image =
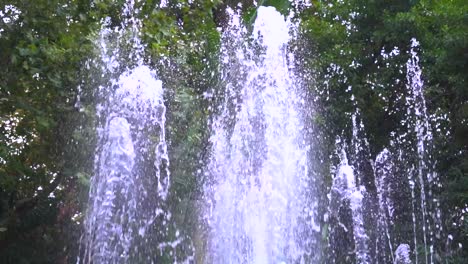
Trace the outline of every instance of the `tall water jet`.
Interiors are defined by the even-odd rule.
[[[165,136],[165,110],[162,82],[157,79],[155,72],[143,63],[143,46],[139,38],[140,21],[136,17],[138,10],[134,10],[133,0],[123,6],[124,21],[119,28],[111,29],[105,22],[98,40],[103,65],[102,76],[111,76],[106,85],[99,87],[97,105],[98,124],[97,133],[98,139],[95,157],[95,172],[91,180],[89,203],[83,238],[83,249],[78,263],[151,263],[167,247],[161,240],[167,236],[170,214],[165,211],[165,202],[169,189],[169,161]],[[126,45],[127,49],[115,48]]]
[[[380,234],[376,239],[376,254],[378,260],[382,259],[384,262],[393,262],[394,258],[393,251],[393,241],[390,227],[395,224],[392,222],[394,210],[394,202],[392,199],[392,194],[395,190],[391,188],[392,179],[394,172],[393,164],[391,155],[392,155],[388,149],[383,149],[378,155],[375,161],[375,182],[377,194],[378,211],[377,216],[377,233]],[[389,255],[386,254],[390,251]]]
[[[288,25],[284,17],[272,7],[259,7],[254,27],[254,40],[260,44],[260,50],[237,42],[235,37],[245,40],[246,30],[239,22],[239,15],[232,12],[231,24],[223,38],[223,44],[232,46],[224,47],[224,73],[226,85],[225,103],[220,115],[213,124],[211,142],[213,147],[210,161],[206,173],[210,181],[205,187],[205,197],[208,204],[205,214],[210,229],[208,253],[210,263],[291,263],[295,261],[304,261],[307,249],[303,246],[310,238],[301,236],[301,226],[300,219],[307,210],[305,200],[307,165],[307,149],[303,142],[304,127],[301,121],[299,91],[295,84],[294,76],[288,68],[286,47],[289,40]],[[315,225],[312,221],[306,224],[310,227]]]
[[[352,132],[349,146],[336,146],[340,151],[347,150],[350,161],[341,154],[337,172],[332,170],[332,174],[336,174],[332,184],[332,190],[330,194],[329,220],[331,260],[337,262],[348,261],[349,255],[356,254],[350,258],[355,259],[357,263],[410,263],[412,257],[416,263],[438,263],[442,259],[436,254],[441,250],[434,247],[440,243],[442,228],[439,202],[437,198],[437,192],[441,186],[435,170],[435,163],[432,156],[433,150],[433,142],[430,121],[427,111],[423,91],[422,73],[417,52],[418,44],[416,40],[412,39],[407,63],[405,103],[406,116],[401,120],[401,127],[397,127],[390,135],[389,145],[377,155],[375,162],[371,162],[371,176],[366,164],[370,159],[369,149],[362,123],[358,123],[359,109],[352,115]],[[356,208],[360,208],[361,216],[353,210],[353,200],[347,197],[351,191],[361,187],[365,187],[359,199],[354,199]],[[364,228],[357,229],[351,225],[357,222],[364,224]],[[365,234],[359,238],[367,243],[358,242],[354,233]],[[362,248],[358,245],[368,245]]]
[[[345,146],[340,146],[340,142],[338,139],[336,148],[340,149],[338,154],[340,161],[332,185],[329,197],[330,201],[329,208],[329,215],[335,225],[331,231],[331,245],[333,252],[331,262],[338,263],[347,257],[338,255],[347,254],[353,252],[355,263],[362,264],[371,263],[369,251],[369,238],[366,232],[366,228],[364,222],[364,216],[363,199],[366,191],[364,186],[357,184],[356,180],[356,176],[353,168],[349,165],[347,155],[345,151]],[[351,237],[352,241],[349,246],[337,240],[343,239],[343,235]]]
[[[429,121],[423,90],[422,70],[419,64],[419,59],[417,51],[419,44],[414,37],[411,42],[410,58],[407,63],[407,84],[409,96],[407,98],[407,122],[409,133],[413,132],[415,136],[413,141],[416,146],[416,151],[414,154],[416,157],[415,171],[409,173],[409,184],[411,184],[413,200],[415,197],[414,183],[418,181],[419,193],[419,212],[421,216],[421,222],[413,216],[415,241],[415,248],[417,248],[417,226],[419,225],[422,230],[422,237],[425,253],[425,263],[434,263],[434,240],[440,237],[442,225],[440,216],[440,206],[438,200],[434,195],[433,191],[440,187],[438,176],[435,172],[431,149],[432,141],[432,130]],[[416,263],[418,263],[418,257],[416,253]]]
[[[91,182],[90,201],[86,226],[86,251],[83,262],[114,263],[125,263],[139,258],[145,244],[150,242],[146,236],[159,215],[163,213],[159,204],[167,196],[168,180],[168,173],[165,169],[168,165],[167,151],[164,136],[164,119],[165,109],[162,99],[162,88],[161,83],[155,79],[148,67],[140,66],[125,74],[116,82],[117,88],[114,92],[114,98],[109,98],[109,104],[103,117],[103,123],[98,132],[99,139],[95,165],[95,173]]]

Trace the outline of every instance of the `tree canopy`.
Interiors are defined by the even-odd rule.
[[[76,262],[90,179],[93,169],[96,130],[95,97],[97,87],[106,81],[94,74],[100,70],[92,62],[98,55],[96,39],[106,17],[111,21],[109,27],[122,27],[124,0],[35,0],[5,0],[0,3],[0,152],[0,263],[61,263]],[[406,67],[413,37],[420,43],[418,50],[423,70],[424,90],[433,128],[436,169],[441,176],[442,188],[439,194],[442,200],[445,231],[453,237],[445,256],[450,263],[464,263],[468,257],[468,76],[468,3],[464,0],[405,0],[385,1],[339,0],[311,1],[311,6],[299,8],[284,0],[258,1],[258,5],[273,5],[285,15],[294,9],[300,22],[298,35],[291,45],[298,47],[296,56],[314,107],[309,121],[322,137],[318,156],[325,159],[322,171],[328,170],[334,160],[330,159],[337,135],[351,140],[351,116],[358,109],[370,143],[370,155],[374,157],[392,141],[392,133],[403,129],[401,122],[404,114]],[[222,30],[226,23],[225,7],[242,8],[246,23],[253,23],[257,6],[251,1],[185,0],[155,1],[135,1],[141,8],[141,38],[145,45],[145,61],[156,69],[164,84],[168,118],[168,133],[173,183],[171,206],[179,226],[197,240],[195,201],[200,198],[200,187],[203,183],[202,170],[208,154],[209,124],[216,98],[207,97],[206,93],[224,89],[219,70],[219,54]],[[323,181],[330,183],[330,174],[325,174]]]

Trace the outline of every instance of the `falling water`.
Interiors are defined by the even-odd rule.
[[[143,63],[142,54],[143,47],[139,39],[139,21],[135,17],[139,10],[133,10],[133,1],[125,3],[123,13],[127,18],[119,29],[110,29],[105,22],[98,40],[103,66],[103,76],[112,76],[122,68],[123,72],[116,78],[111,77],[107,85],[100,86],[97,109],[98,121],[98,139],[95,160],[95,172],[91,180],[89,204],[83,239],[84,249],[79,263],[149,263],[154,260],[157,250],[162,250],[161,237],[165,236],[170,215],[164,211],[164,202],[167,198],[169,185],[169,161],[165,136],[165,110],[162,83],[155,77],[156,73]],[[130,50],[116,48],[130,42]]]
[[[419,65],[419,58],[416,50],[420,44],[413,38],[411,42],[410,58],[407,63],[407,81],[409,96],[407,99],[408,111],[408,117],[414,119],[409,122],[410,127],[409,130],[413,129],[415,134],[417,162],[414,166],[417,168],[416,177],[409,179],[410,183],[418,180],[419,183],[421,223],[414,223],[421,226],[425,252],[425,263],[434,263],[434,240],[439,234],[441,226],[439,202],[433,194],[433,190],[439,187],[439,182],[438,177],[434,170],[430,147],[433,144],[432,139],[432,131],[428,118],[425,99],[423,93],[422,71]],[[415,236],[415,247],[417,247],[417,240]],[[413,216],[413,221],[417,221]],[[418,262],[416,256],[416,263]]]
[[[338,142],[336,147],[339,153],[340,161],[330,194],[329,213],[333,221],[330,238],[330,244],[335,262],[344,259],[336,252],[352,248],[354,243],[355,263],[392,263],[412,263],[411,255],[416,263],[434,263],[440,260],[434,252],[434,246],[441,235],[440,205],[434,193],[440,185],[431,154],[432,135],[423,92],[422,74],[417,53],[418,43],[413,38],[407,64],[407,79],[406,116],[402,122],[402,131],[392,133],[390,144],[379,153],[372,165],[374,181],[367,192],[363,185],[363,167],[359,165],[370,157],[358,154],[368,148],[365,133],[358,133],[363,126],[355,121],[359,111],[352,115],[353,132],[352,130],[351,148],[347,148],[345,144]],[[370,217],[375,226],[366,225],[364,214],[371,210],[376,210]],[[351,150],[353,160],[349,165],[345,150]],[[350,238],[351,224],[353,243],[341,242],[340,239]],[[365,207],[366,204],[375,204],[375,209]],[[375,249],[371,250],[371,245],[375,245]],[[365,201],[370,198],[376,201]],[[368,234],[375,234],[371,238]],[[413,250],[409,245],[413,243]]]
[[[253,47],[241,43],[235,44],[237,38],[245,39],[246,31],[239,22],[239,15],[233,13],[230,26],[224,36],[223,42],[234,46],[224,47],[224,70],[227,84],[226,101],[219,117],[213,124],[213,133],[211,140],[213,147],[211,160],[206,171],[211,180],[204,189],[208,205],[206,216],[210,228],[209,263],[291,263],[300,259],[304,253],[300,245],[309,238],[300,236],[298,232],[300,228],[299,219],[305,207],[304,198],[307,151],[302,139],[304,128],[300,118],[298,89],[295,85],[294,77],[288,68],[286,46],[289,40],[289,29],[284,17],[272,7],[259,7],[254,27],[254,41],[261,44],[259,55]]]
[[[346,233],[352,233],[356,263],[360,264],[371,263],[368,248],[369,239],[366,233],[363,214],[363,199],[366,191],[364,187],[357,184],[356,181],[356,176],[353,168],[349,165],[347,155],[345,151],[345,147],[342,146],[339,155],[341,161],[337,170],[337,172],[333,180],[330,196],[329,214],[333,217],[337,219],[340,228]],[[341,213],[339,213],[348,210],[350,211],[350,219],[340,217]],[[350,249],[342,248],[335,248],[335,250],[340,250],[344,251]],[[341,144],[338,139],[337,145]],[[334,259],[335,262],[340,260]]]
[[[165,110],[162,100],[162,84],[154,78],[152,72],[146,66],[140,66],[124,74],[116,83],[117,88],[114,92],[114,98],[109,98],[109,105],[107,110],[103,127],[99,128],[99,145],[96,155],[95,174],[91,182],[90,205],[86,227],[87,244],[85,261],[101,263],[120,263],[129,261],[130,256],[138,253],[138,241],[145,241],[145,235],[153,223],[154,219],[160,212],[151,203],[165,198],[167,192],[168,180],[166,172],[161,173],[160,168],[167,167],[167,153],[164,138],[164,116]],[[156,140],[150,137],[154,135],[159,135]],[[147,167],[149,162],[153,163],[150,168]]]
[[[377,250],[376,254],[378,258],[380,253],[384,261],[389,262],[390,260],[394,261],[393,250],[393,242],[390,227],[394,225],[392,221],[394,212],[394,202],[392,199],[392,194],[395,190],[391,189],[392,178],[394,171],[391,154],[388,149],[385,149],[379,153],[375,161],[375,180],[378,202],[377,227],[377,233],[381,235],[377,239],[376,244]],[[390,256],[386,256],[387,250],[387,245],[390,252]]]
[[[411,253],[410,246],[406,244],[402,244],[400,245],[399,245],[395,252],[395,259],[394,264],[411,264],[410,251]]]
[[[428,128],[424,97],[422,95],[422,88],[421,71],[418,64],[417,54],[413,49],[417,44],[413,38],[412,43],[411,57],[407,64],[407,74],[408,84],[411,88],[410,92],[412,95],[409,99],[413,105],[414,110],[414,114],[416,117],[416,126],[414,127],[417,137],[417,153],[420,157],[418,167],[417,178],[419,182],[421,190],[420,193],[420,202],[422,218],[423,241],[425,250],[427,247],[427,228],[431,226],[426,225],[427,217],[427,199],[425,178],[424,171],[426,166],[424,158],[425,158],[425,133],[430,131],[423,131]],[[425,263],[428,263],[427,253],[426,255]],[[432,252],[431,257],[432,259]]]
[[[320,220],[314,219],[318,209],[313,200],[315,196],[308,169],[309,148],[306,142],[308,128],[302,123],[306,107],[301,99],[302,93],[293,69],[294,57],[287,49],[290,39],[291,23],[272,7],[259,7],[252,33],[242,24],[240,15],[230,9],[230,24],[223,34],[221,54],[222,80],[225,90],[211,126],[211,154],[205,173],[203,218],[209,231],[204,263],[318,263],[322,260],[311,246],[320,244],[312,233],[326,237],[332,252],[329,262],[353,261],[358,264],[373,263],[411,263],[411,255],[419,264],[417,250],[423,243],[425,263],[436,263],[433,248],[441,227],[439,205],[433,192],[439,184],[431,159],[431,131],[422,90],[421,71],[416,51],[417,43],[413,41],[407,68],[407,120],[401,123],[409,130],[403,135],[391,135],[394,140],[372,161],[359,110],[352,117],[352,134],[350,148],[343,142],[337,142],[338,167],[333,172],[327,214]],[[108,83],[98,88],[98,139],[83,243],[79,263],[152,263],[168,249],[174,263],[178,262],[174,249],[182,240],[176,230],[174,240],[168,240],[172,220],[166,204],[169,194],[170,173],[165,131],[165,110],[162,83],[156,77],[156,73],[143,63],[143,46],[139,38],[140,21],[133,16],[138,13],[131,1],[124,5],[125,21],[120,29],[110,29],[105,24],[98,40],[103,67],[102,76]],[[412,223],[412,234],[401,234],[410,228]],[[373,181],[365,174],[371,170]],[[130,50],[120,49],[130,43]]]

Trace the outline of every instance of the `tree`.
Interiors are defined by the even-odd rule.
[[[96,26],[89,4],[85,1],[57,1],[36,1],[33,6],[29,1],[14,1],[0,5],[2,16],[0,20],[0,59],[3,63],[3,73],[0,79],[1,101],[0,105],[2,138],[1,137],[0,198],[1,203],[0,218],[0,259],[5,263],[14,262],[20,263],[53,261],[63,256],[59,253],[64,245],[67,236],[57,224],[66,225],[79,208],[74,195],[79,192],[75,185],[77,172],[88,173],[86,166],[90,156],[85,141],[79,138],[85,131],[78,129],[86,114],[74,107],[81,79],[76,77],[83,74],[83,61],[91,52],[92,45],[87,37]]]

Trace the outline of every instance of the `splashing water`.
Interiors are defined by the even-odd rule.
[[[337,147],[341,161],[332,184],[332,189],[329,195],[330,203],[328,213],[332,216],[329,243],[332,253],[332,261],[339,262],[353,254],[356,263],[411,263],[413,257],[415,263],[437,263],[441,261],[434,248],[437,244],[442,232],[441,225],[440,204],[434,192],[440,188],[440,182],[435,171],[431,148],[433,144],[432,133],[423,92],[422,72],[417,54],[418,42],[413,38],[407,64],[407,77],[406,116],[402,122],[402,131],[392,132],[389,146],[381,151],[372,164],[373,181],[368,190],[363,188],[366,183],[362,177],[365,173],[362,163],[371,158],[367,155],[359,155],[360,152],[366,152],[368,147],[365,133],[359,133],[363,126],[356,121],[359,111],[352,115],[353,128],[350,148],[351,160],[350,165],[346,156],[347,145],[337,141]],[[352,250],[354,245],[352,254],[342,253],[345,249]],[[366,224],[370,220],[375,226]],[[413,243],[413,249],[408,245]],[[352,237],[350,231],[352,225]]]
[[[393,251],[393,242],[390,230],[390,226],[395,225],[392,221],[394,212],[394,202],[391,198],[391,195],[394,190],[390,186],[393,174],[393,164],[391,158],[391,154],[388,149],[383,149],[377,156],[375,163],[375,181],[378,203],[377,230],[378,234],[385,234],[385,236],[378,236],[376,243],[377,249],[376,255],[382,254],[384,261],[394,260]],[[390,253],[390,257],[386,257],[387,247],[388,246]]]
[[[85,262],[104,263],[126,263],[140,253],[140,246],[147,242],[145,236],[158,215],[162,212],[159,204],[166,198],[168,189],[169,175],[167,171],[168,159],[164,133],[165,109],[162,99],[162,89],[161,82],[155,79],[153,74],[146,66],[140,66],[122,75],[114,84],[118,87],[114,92],[114,97],[110,98],[103,114],[104,124],[98,131],[98,146],[95,165],[95,174],[91,182],[90,203],[86,225],[86,253],[84,258]],[[158,140],[151,139],[151,135],[160,135]],[[158,190],[156,196],[152,190]]]
[[[411,264],[410,251],[411,253],[410,246],[406,244],[402,244],[400,245],[399,245],[395,252],[395,259],[394,264]]]
[[[413,219],[415,228],[418,223],[422,228],[422,232],[424,248],[429,253],[425,255],[425,263],[434,263],[434,242],[436,236],[440,236],[441,229],[440,206],[438,199],[433,194],[433,190],[440,187],[438,176],[434,171],[430,147],[432,146],[432,130],[429,121],[423,90],[422,70],[419,65],[419,58],[416,50],[420,43],[414,37],[411,42],[410,58],[407,63],[407,82],[409,97],[407,98],[408,112],[409,117],[414,119],[408,122],[414,131],[416,136],[417,156],[417,164],[415,164],[417,170],[415,179],[409,178],[410,183],[418,180],[420,191],[420,201],[419,201],[421,217],[421,222],[417,223],[415,216]],[[414,229],[414,233],[415,248],[417,248],[417,231]],[[418,258],[416,254],[416,263],[418,263]]]
[[[126,69],[116,78],[111,78],[108,85],[100,86],[97,110],[99,123],[98,128],[98,138],[95,161],[95,172],[91,180],[90,196],[84,235],[84,251],[77,263],[149,263],[155,259],[157,250],[161,250],[162,240],[168,231],[167,224],[170,220],[170,214],[165,212],[165,201],[168,195],[170,178],[168,167],[169,160],[165,138],[165,115],[166,109],[164,104],[162,82],[156,78],[156,73],[143,63],[142,54],[143,47],[139,39],[139,21],[134,17],[139,11],[133,9],[133,2],[129,1],[124,6],[125,17],[129,17],[123,24],[121,29],[112,30],[104,27],[100,34],[99,43],[103,65],[102,72],[112,76],[121,69]],[[127,42],[128,27],[131,35],[131,47],[129,51],[115,47]],[[132,64],[126,65],[124,57],[132,58],[136,65],[132,68],[127,68]]]
[[[305,177],[307,173],[306,161],[307,151],[301,138],[304,133],[300,118],[298,91],[294,84],[294,78],[287,67],[286,46],[289,40],[288,25],[284,18],[272,7],[259,7],[254,29],[254,39],[261,44],[263,53],[258,56],[253,48],[247,47],[241,43],[233,51],[232,47],[224,48],[225,76],[235,77],[227,80],[226,102],[234,101],[233,108],[226,103],[219,118],[213,123],[213,135],[211,139],[213,150],[207,173],[211,180],[204,189],[208,205],[206,217],[211,230],[209,252],[210,263],[289,263],[300,260],[304,253],[299,240],[309,240],[297,233],[300,227],[299,219],[304,206]],[[245,34],[246,30],[240,26],[239,16],[231,12],[232,16],[230,27],[225,35],[225,43],[236,43],[234,38]],[[252,57],[260,57],[253,61]]]
[[[302,93],[293,69],[294,57],[287,50],[292,24],[272,7],[259,7],[252,34],[242,25],[240,14],[228,9],[231,19],[229,27],[223,34],[221,55],[222,79],[226,87],[218,116],[214,118],[210,141],[212,150],[205,174],[203,219],[209,230],[206,263],[318,263],[323,260],[311,245],[320,245],[314,235],[327,237],[332,253],[327,261],[338,263],[344,259],[353,259],[355,263],[411,263],[411,235],[413,239],[415,263],[419,263],[417,251],[424,247],[424,263],[438,262],[432,250],[441,227],[439,203],[432,192],[440,185],[430,156],[432,137],[422,89],[421,69],[416,51],[417,43],[414,39],[407,67],[407,109],[407,134],[414,137],[403,144],[392,142],[372,161],[359,110],[352,117],[352,137],[349,149],[336,142],[340,161],[334,175],[329,197],[328,212],[323,217],[324,227],[317,224],[314,188],[308,169],[309,148],[306,144],[307,130],[302,121],[305,106],[300,97]],[[143,61],[143,46],[139,38],[141,23],[135,16],[140,11],[133,9],[134,1],[128,1],[124,6],[125,19],[121,29],[103,28],[99,40],[104,76],[109,76],[107,85],[100,86],[98,93],[98,141],[95,160],[95,173],[91,181],[90,199],[80,263],[154,263],[168,248],[174,264],[178,262],[174,249],[183,241],[176,229],[174,240],[168,240],[172,220],[166,204],[170,186],[169,159],[165,137],[165,111],[162,83]],[[393,227],[412,224],[400,211],[411,211],[413,234],[404,235]],[[412,195],[403,202],[412,205],[399,206],[398,192]],[[371,170],[375,178],[371,181],[364,170]],[[414,143],[414,152],[404,148]],[[130,43],[130,51],[119,49]],[[417,158],[401,161],[413,155]],[[194,261],[191,255],[187,262]]]
[[[354,243],[354,247],[356,263],[360,264],[371,263],[368,246],[369,241],[364,224],[363,211],[363,200],[365,192],[366,192],[364,186],[359,186],[356,182],[356,177],[352,167],[349,165],[347,155],[343,147],[340,154],[339,154],[341,162],[334,178],[331,191],[329,213],[335,216],[339,222],[339,226],[347,233],[351,231],[348,228],[349,224],[352,230]],[[341,219],[338,212],[343,211],[350,210],[350,219]],[[343,248],[339,248],[335,250],[346,250]],[[340,140],[336,143],[339,144]],[[348,225],[349,220],[351,220]]]

